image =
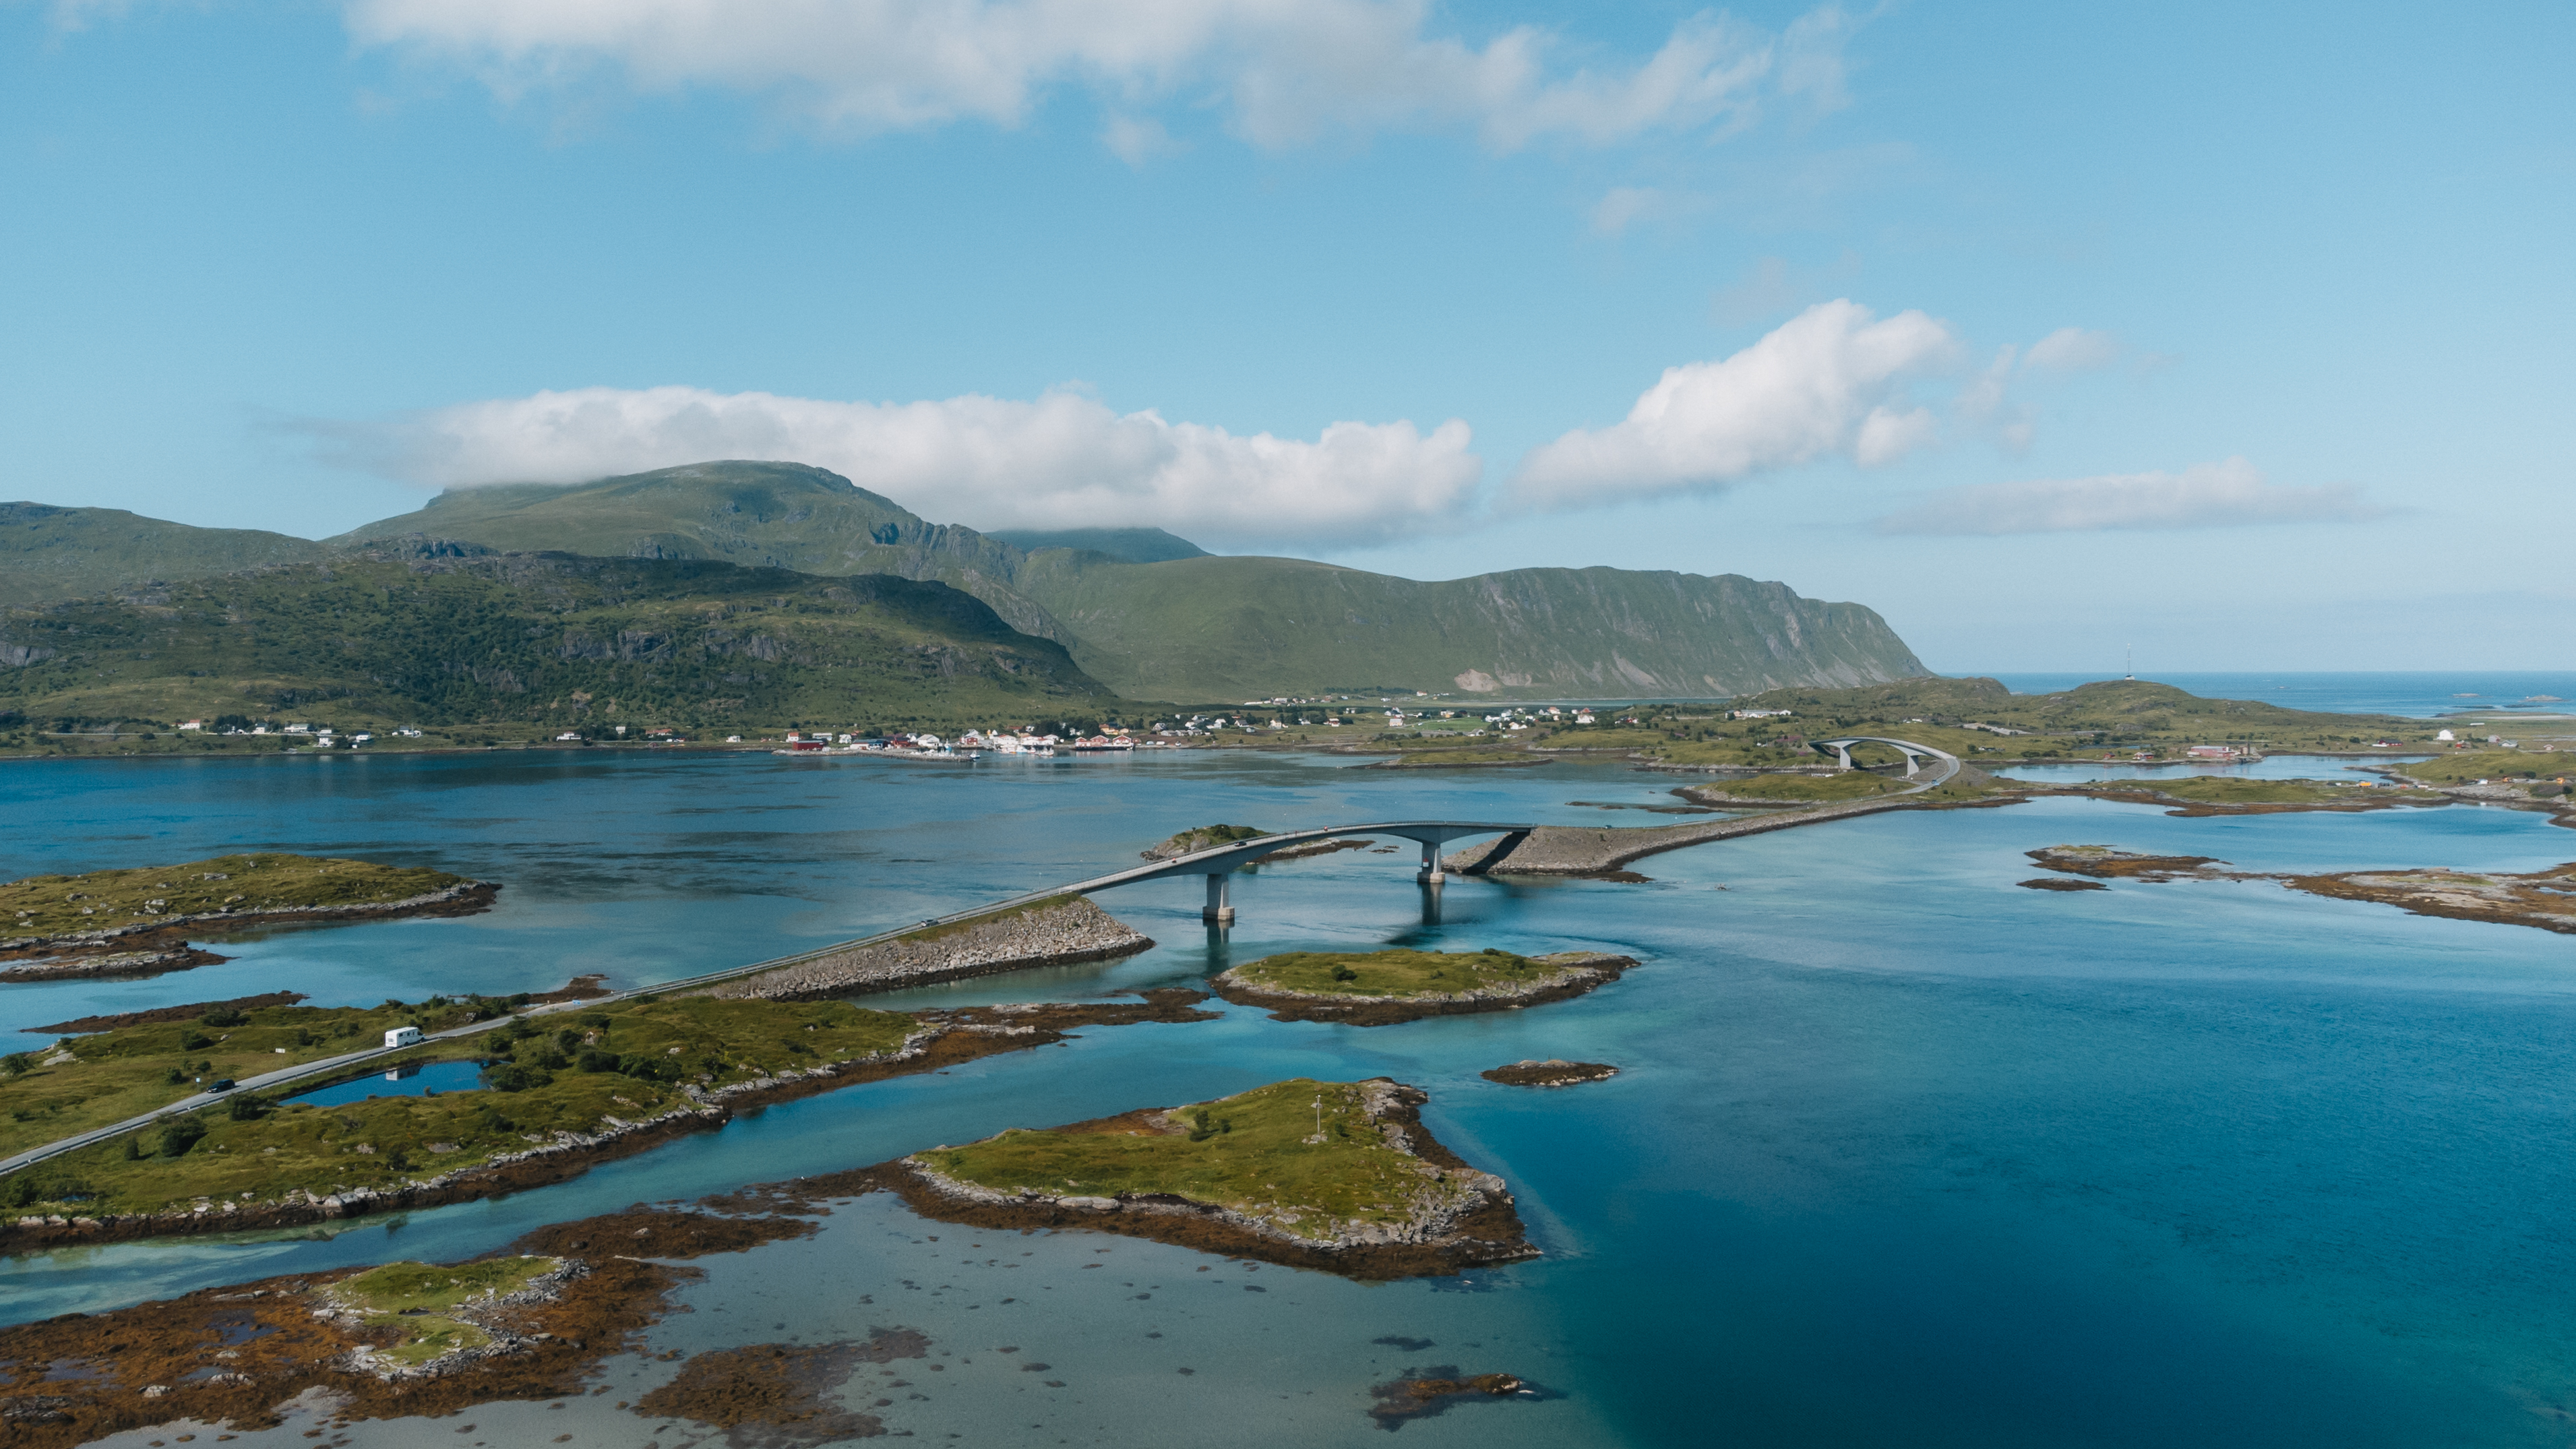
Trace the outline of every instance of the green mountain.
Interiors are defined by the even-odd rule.
[[[1034,556],[1019,574],[1019,589],[1045,604],[1075,635],[1075,660],[1124,694],[1143,699],[1228,700],[1317,693],[1404,690],[1501,698],[1698,697],[1731,695],[1788,683],[1852,684],[1925,672],[1924,667],[1874,612],[1862,606],[1805,600],[1783,585],[1741,578],[1599,568],[1517,570],[1442,582],[1420,582],[1296,559],[1213,557],[1135,566],[1051,552]]]
[[[118,509],[57,507],[31,502],[0,503],[0,606],[23,605],[44,600],[100,595],[154,581],[176,581],[276,564],[314,561],[333,551],[313,541],[265,531],[203,528],[148,518]]]
[[[412,536],[607,556],[706,557],[820,573],[885,572],[945,582],[981,598],[1018,630],[1068,644],[1083,670],[1130,698],[1190,702],[1393,688],[1500,698],[1725,695],[1795,683],[1846,685],[1924,674],[1926,668],[1871,609],[1804,599],[1783,585],[1742,578],[1596,568],[1523,570],[1431,584],[1295,559],[1211,557],[1158,529],[1017,535],[1049,546],[1031,551],[963,527],[935,525],[829,471],[787,463],[717,462],[574,485],[517,485],[449,491],[418,512],[355,529],[335,543]],[[1173,550],[1191,555],[1130,563],[1119,555]]]
[[[1010,529],[987,534],[1029,553],[1057,548],[1100,553],[1125,563],[1151,563],[1208,556],[1207,550],[1158,528],[1089,528],[1047,531]]]
[[[981,598],[1017,630],[1064,643],[1072,641],[1045,609],[1017,593],[1011,584],[1025,553],[967,528],[933,524],[829,471],[798,464],[736,461],[694,465],[573,485],[519,484],[446,490],[417,512],[378,521],[325,542],[346,548],[382,540],[420,539],[466,541],[508,551],[560,551],[598,557],[705,559],[833,576],[876,573],[943,582]]]
[[[1211,556],[1159,529],[1080,530],[1000,536],[929,522],[829,471],[790,463],[717,462],[572,485],[520,484],[447,491],[422,508],[314,545],[281,536],[192,529],[93,510],[43,510],[132,522],[125,535],[97,523],[31,525],[5,546],[56,562],[50,569],[9,569],[16,602],[90,596],[153,579],[177,582],[251,566],[382,548],[414,553],[452,543],[517,553],[556,551],[598,559],[703,560],[822,576],[887,575],[943,583],[979,600],[1013,630],[1065,646],[1081,672],[1127,698],[1196,703],[1336,692],[1400,690],[1494,698],[1726,696],[1786,685],[1846,686],[1922,674],[1925,667],[1871,609],[1802,598],[1784,585],[1742,578],[1600,568],[1519,570],[1427,583],[1296,559]],[[265,540],[272,553],[245,552],[244,540]]]
[[[1054,643],[1014,632],[982,602],[947,586],[878,574],[833,578],[701,560],[597,559],[558,554],[497,554],[447,545],[367,551],[332,561],[172,584],[154,591],[0,614],[0,708],[35,720],[313,719],[345,727],[489,725],[543,729],[897,724],[909,721],[1018,721],[1089,717],[1118,702]]]

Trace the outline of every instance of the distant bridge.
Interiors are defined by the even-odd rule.
[[[1958,773],[1962,762],[1954,755],[1920,743],[1881,737],[1843,737],[1830,740],[1811,742],[1810,748],[1821,754],[1831,753],[1842,770],[1856,769],[1849,752],[1852,746],[1867,743],[1882,744],[1895,749],[1906,758],[1905,778],[1915,779],[1925,758],[1936,759],[1944,765],[1940,774],[1904,793],[1918,793],[1946,782]]]
[[[1422,847],[1417,880],[1436,885],[1445,881],[1439,848],[1452,840],[1495,834],[1523,838],[1537,827],[1521,824],[1433,821],[1410,821],[1296,831],[1230,843],[1060,888],[1048,894],[1089,893],[1117,886],[1184,875],[1204,875],[1207,892],[1203,920],[1230,923],[1234,917],[1227,884],[1234,870],[1296,845],[1340,838],[1391,836],[1414,840]]]

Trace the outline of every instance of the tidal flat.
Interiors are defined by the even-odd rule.
[[[868,1343],[877,1329],[921,1334],[925,1356],[853,1364],[832,1402],[902,1432],[994,1443],[1331,1444],[1370,1430],[1380,1385],[1507,1372],[1543,1393],[1463,1400],[1402,1428],[1409,1442],[1507,1444],[1885,1443],[2548,1444],[2576,1386],[2576,1312],[2555,1289],[2576,1267],[2555,1226],[2576,1171],[2562,1043],[2576,1032],[2568,936],[2233,882],[2114,881],[2079,898],[2020,889],[2031,851],[2074,840],[2270,873],[2329,874],[2415,865],[2530,876],[2567,862],[2566,834],[2535,811],[2491,808],[2175,817],[2154,806],[2061,797],[1989,809],[1890,812],[1653,855],[1651,882],[1456,877],[1429,896],[1407,856],[1348,851],[1234,879],[1235,927],[1207,930],[1194,881],[1104,894],[1100,903],[1161,944],[1134,957],[868,997],[866,1007],[904,1011],[1199,986],[1225,967],[1289,951],[1613,949],[1642,963],[1629,982],[1545,1007],[1360,1029],[1223,1006],[1219,1020],[1085,1032],[1063,1043],[782,1103],[544,1188],[345,1226],[34,1251],[0,1262],[0,1298],[14,1322],[117,1310],[226,1285],[499,1253],[545,1227],[859,1167],[1024,1126],[1218,1099],[1291,1077],[1418,1084],[1432,1135],[1507,1183],[1541,1257],[1460,1274],[1373,1284],[1092,1232],[990,1232],[922,1219],[887,1192],[834,1201],[810,1234],[690,1259],[665,1314],[600,1362],[589,1393],[368,1422],[353,1444],[721,1442],[722,1433],[636,1410],[700,1354]],[[27,984],[0,993],[13,1028],[256,995],[289,980],[318,1006],[549,989],[581,971],[627,987],[853,937],[1131,864],[1140,845],[1212,819],[1298,828],[1397,818],[1488,818],[1596,828],[1604,813],[1564,802],[1669,803],[1669,779],[1568,760],[1545,772],[1371,773],[1285,755],[1030,763],[964,777],[713,756],[589,755],[56,763],[0,774],[1,805],[56,823],[0,843],[11,877],[223,854],[296,820],[301,852],[403,858],[512,882],[488,914],[249,935],[185,978]],[[1498,1062],[1617,1062],[1617,1077],[1558,1092],[1483,1081]],[[238,1443],[292,1445],[330,1420],[301,1407]],[[236,1430],[174,1425],[111,1435],[117,1446]]]

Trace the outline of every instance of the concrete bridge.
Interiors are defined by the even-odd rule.
[[[1905,778],[1912,779],[1918,774],[1924,760],[1933,758],[1946,766],[1938,776],[1916,787],[1916,791],[1927,790],[1945,782],[1957,773],[1961,763],[1956,756],[1926,745],[1886,737],[1843,737],[1835,739],[1811,742],[1810,748],[1818,753],[1833,755],[1842,770],[1856,769],[1849,752],[1852,746],[1867,743],[1883,744],[1897,750],[1906,760]]]
[[[1415,841],[1422,847],[1417,880],[1437,886],[1445,880],[1440,847],[1453,840],[1499,834],[1515,840],[1537,828],[1532,825],[1443,821],[1412,821],[1349,826],[1291,832],[1234,842],[1065,887],[1059,892],[1088,894],[1117,886],[1187,875],[1204,875],[1207,894],[1202,919],[1222,924],[1234,920],[1227,881],[1236,869],[1297,845],[1344,838],[1391,836]]]

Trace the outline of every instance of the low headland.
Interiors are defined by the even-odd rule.
[[[1604,952],[1572,951],[1530,958],[1488,947],[1471,953],[1398,949],[1365,953],[1297,952],[1275,955],[1226,970],[1211,980],[1210,990],[1228,1002],[1268,1009],[1273,1020],[1330,1022],[1356,1026],[1388,1025],[1433,1016],[1519,1009],[1582,995],[1615,980],[1637,964],[1632,958]]]
[[[1167,990],[1134,1000],[886,1013],[837,1002],[798,1003],[688,996],[631,999],[589,1011],[515,1020],[478,1037],[425,1044],[416,1055],[369,1062],[368,1075],[408,1062],[482,1060],[481,1089],[380,1096],[328,1107],[249,1094],[18,1169],[0,1180],[0,1252],[47,1244],[287,1226],[494,1196],[575,1176],[594,1164],[721,1124],[741,1109],[1062,1041],[1076,1027],[1208,1020],[1199,992]],[[12,1056],[0,1085],[6,1144],[19,1150],[111,1124],[193,1091],[227,1062],[268,1064],[338,1054],[390,1026],[417,1024],[435,1031],[508,1008],[504,1001],[436,1001],[363,1010],[282,1006],[131,1027],[68,1040],[49,1053]]]
[[[1384,1078],[1344,1084],[1299,1078],[1209,1102],[1142,1111],[1045,1130],[1013,1129],[971,1145],[933,1148],[868,1170],[921,1215],[983,1228],[1085,1228],[1368,1279],[1437,1275],[1535,1256],[1503,1181],[1468,1165],[1433,1139],[1418,1120],[1424,1092]]]
[[[2245,872],[2223,869],[2227,862],[2207,857],[2140,854],[2100,845],[2059,845],[2027,853],[2044,868],[2096,879],[2134,879],[2155,882],[2190,880],[2275,881],[2286,888],[2320,896],[2392,905],[2414,914],[2526,926],[2576,935],[2576,861],[2532,873],[2463,872],[2444,867],[2310,874]],[[2050,882],[2026,881],[2023,885],[2051,889]]]
[[[0,884],[0,919],[13,934],[0,940],[0,983],[91,976],[153,974],[227,959],[193,946],[187,937],[287,923],[309,923],[476,913],[490,908],[500,885],[423,867],[399,867],[358,860],[266,852],[231,855],[178,864],[32,877]]]

